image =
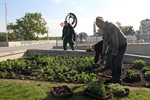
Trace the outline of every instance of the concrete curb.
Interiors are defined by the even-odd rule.
[[[27,56],[33,56],[35,54],[39,54],[37,53],[43,54],[55,56],[60,56],[58,55],[63,56],[78,57],[93,56],[94,54],[94,52],[87,52],[84,50],[74,50],[76,51],[69,50],[65,51],[60,49],[50,50],[42,50],[30,49],[28,50],[27,51]]]
[[[124,62],[129,63],[130,63],[137,59],[140,60],[141,60],[145,61],[147,65],[150,65],[150,56],[145,56],[139,55],[129,54],[125,54]]]
[[[150,56],[150,51],[149,53],[150,49],[150,43],[145,44],[147,43],[143,44],[128,44],[127,47],[126,53],[131,54],[139,55]],[[75,46],[75,49],[80,50],[86,50],[86,48],[90,45],[85,44],[87,45],[83,44],[85,45],[81,45]],[[63,49],[63,46],[53,46],[53,49]],[[67,46],[68,49],[70,49],[70,46]]]

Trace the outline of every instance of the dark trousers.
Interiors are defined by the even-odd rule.
[[[68,42],[72,50],[74,50],[74,42],[72,38],[64,38],[63,41],[63,49],[66,50],[67,50],[67,44]]]
[[[102,53],[98,52],[95,52],[95,61],[93,62],[97,63],[99,60],[100,54],[102,59]]]
[[[112,77],[115,81],[119,81],[121,78],[122,66],[123,60],[125,53],[127,45],[127,43],[123,45],[124,46],[119,47],[117,57],[114,61],[112,58]]]
[[[95,48],[94,52],[95,50],[95,56],[94,60],[96,60],[93,62],[97,63],[99,60],[100,54],[101,56],[101,60],[103,57],[102,52],[103,44],[103,40],[99,41],[98,43],[96,43],[94,48]]]
[[[106,60],[105,67],[111,69],[112,67],[112,48],[110,48],[108,47],[106,54]]]

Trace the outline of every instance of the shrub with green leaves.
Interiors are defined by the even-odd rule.
[[[1,72],[0,70],[0,78],[6,78],[6,77],[9,73],[7,71]]]
[[[148,71],[146,71],[145,74],[145,78],[150,81],[150,70]]]
[[[146,66],[142,68],[142,73],[145,73],[146,71],[150,71],[150,67]]]
[[[91,48],[90,44],[89,46],[86,47],[86,52],[94,52]]]
[[[136,60],[134,61],[133,62],[133,67],[138,70],[141,70],[145,65],[146,67],[145,61],[141,60]]]
[[[140,81],[141,80],[140,73],[138,70],[133,69],[129,69],[128,71],[127,69],[127,76],[126,77],[130,80],[134,82]]]
[[[112,83],[107,86],[108,87],[110,92],[115,93],[125,94],[125,89],[130,89],[128,87],[124,87],[117,83],[115,84]]]
[[[91,83],[88,87],[88,88],[93,94],[101,96],[106,96],[106,91],[104,83],[92,82],[94,83]]]
[[[12,78],[15,78],[16,76],[17,75],[13,72],[10,73],[10,74]]]

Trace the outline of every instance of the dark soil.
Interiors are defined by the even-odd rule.
[[[126,73],[128,69],[133,69],[133,68],[132,64],[123,64],[122,73],[122,77],[121,75],[122,79],[122,83],[121,84],[125,86],[140,87],[145,87],[150,88],[150,81],[146,80],[143,73],[142,74],[142,70],[139,70],[140,74],[141,80],[137,82],[133,82],[127,79],[126,76],[127,73]],[[97,76],[98,80],[99,81],[105,82],[110,79],[111,79],[111,69],[110,68],[106,68],[98,67],[99,68],[95,68],[93,71],[97,73],[98,73],[98,78]]]

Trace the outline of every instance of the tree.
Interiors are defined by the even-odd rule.
[[[98,36],[103,36],[103,33],[102,29],[98,29],[96,33],[97,35]]]
[[[83,32],[82,32],[78,34],[78,36],[80,40],[81,44],[84,38],[85,40],[88,35],[86,34],[88,33]]]
[[[121,27],[121,23],[117,21],[115,24],[119,27]]]
[[[21,36],[17,36],[19,35],[15,33],[9,33],[9,34],[5,32],[0,32],[0,42],[2,42],[6,41],[6,34],[8,34],[8,40],[10,41],[14,41],[23,40],[19,37]]]
[[[42,18],[42,14],[40,13],[26,13],[25,16],[19,19],[16,19],[16,23],[15,24],[11,23],[10,22],[7,26],[7,30],[8,28],[9,32],[12,32],[16,34],[21,38],[23,38],[25,40],[31,40],[36,39],[36,36],[37,38],[39,34],[43,34],[42,35],[48,32],[46,25],[47,24],[44,18]]]
[[[125,35],[135,35],[136,33],[133,28],[133,26],[122,26],[120,22],[117,21],[115,24],[120,28]]]
[[[134,31],[133,26],[121,26],[121,29],[125,35],[135,35],[136,32]]]
[[[6,41],[6,33],[4,32],[0,32],[0,42],[2,42]]]

